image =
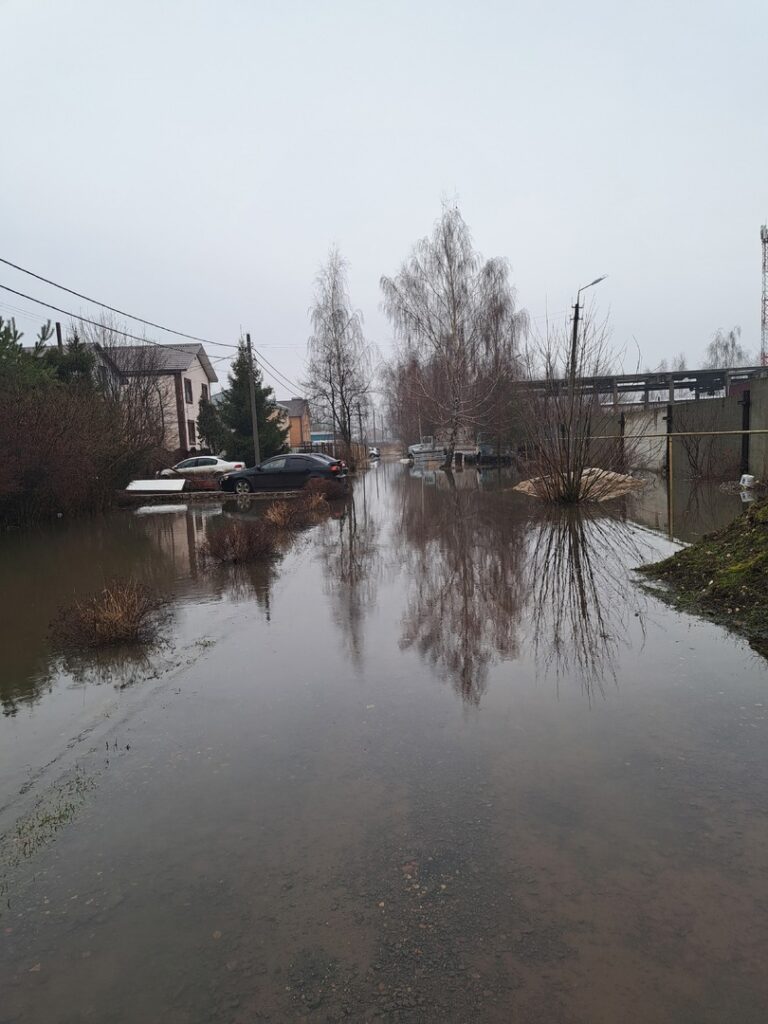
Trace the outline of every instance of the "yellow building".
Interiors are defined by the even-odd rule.
[[[305,399],[298,398],[277,401],[278,408],[284,410],[289,430],[287,442],[291,449],[300,449],[311,444],[311,425],[309,405]]]

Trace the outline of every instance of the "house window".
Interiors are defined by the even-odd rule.
[[[187,422],[188,442],[189,446],[195,445],[196,441],[196,426],[194,420],[188,420]]]
[[[184,385],[185,399],[187,404],[193,404],[193,396],[192,383],[190,379],[184,378]]]
[[[207,402],[209,398],[208,387],[206,384],[201,384],[201,400]]]

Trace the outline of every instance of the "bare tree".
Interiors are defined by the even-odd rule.
[[[456,206],[445,206],[431,236],[419,240],[395,277],[382,277],[383,307],[392,322],[401,347],[398,360],[402,369],[407,368],[408,403],[418,409],[420,417],[430,420],[445,439],[446,467],[451,465],[455,448],[462,434],[474,434],[508,384],[509,373],[493,373],[503,359],[505,368],[513,368],[518,336],[527,324],[527,318],[516,311],[514,291],[509,282],[509,267],[503,259],[484,262],[473,246],[469,230]]]
[[[423,373],[418,356],[412,349],[406,349],[384,364],[381,371],[381,379],[387,418],[394,435],[406,444],[409,439],[419,438],[423,434],[434,434],[440,425],[432,419],[433,403],[422,401]]]
[[[351,444],[355,418],[359,406],[365,406],[371,383],[371,350],[363,334],[361,312],[352,308],[347,282],[347,265],[336,248],[332,248],[316,279],[315,299],[309,313],[313,331],[308,343],[308,375],[305,384],[309,401],[320,414],[329,418],[337,435],[348,450]]]
[[[125,324],[111,314],[105,312],[98,325],[76,320],[69,329],[83,344],[91,346],[98,355],[97,372],[99,385],[110,402],[119,421],[126,450],[143,453],[150,462],[169,446],[170,434],[169,409],[173,409],[172,380],[168,374],[163,374],[163,346],[153,344],[148,340],[143,344],[126,345],[124,339]]]
[[[705,368],[718,369],[750,365],[751,357],[747,350],[741,345],[741,326],[736,326],[727,332],[721,329],[717,330],[707,347],[705,357]]]

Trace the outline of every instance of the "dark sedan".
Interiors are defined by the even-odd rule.
[[[338,460],[327,461],[313,454],[291,454],[276,456],[263,462],[257,466],[226,474],[221,477],[221,490],[242,494],[262,490],[287,490],[303,488],[311,479],[322,479],[346,482],[346,467]]]

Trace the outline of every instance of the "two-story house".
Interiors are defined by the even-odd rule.
[[[197,431],[197,423],[201,402],[210,400],[210,388],[218,379],[202,344],[190,343],[186,344],[166,344],[154,346],[148,351],[147,346],[116,346],[106,349],[99,347],[101,357],[115,369],[120,376],[151,375],[157,382],[157,393],[162,406],[166,428],[166,449],[185,452],[197,447],[200,443]]]

